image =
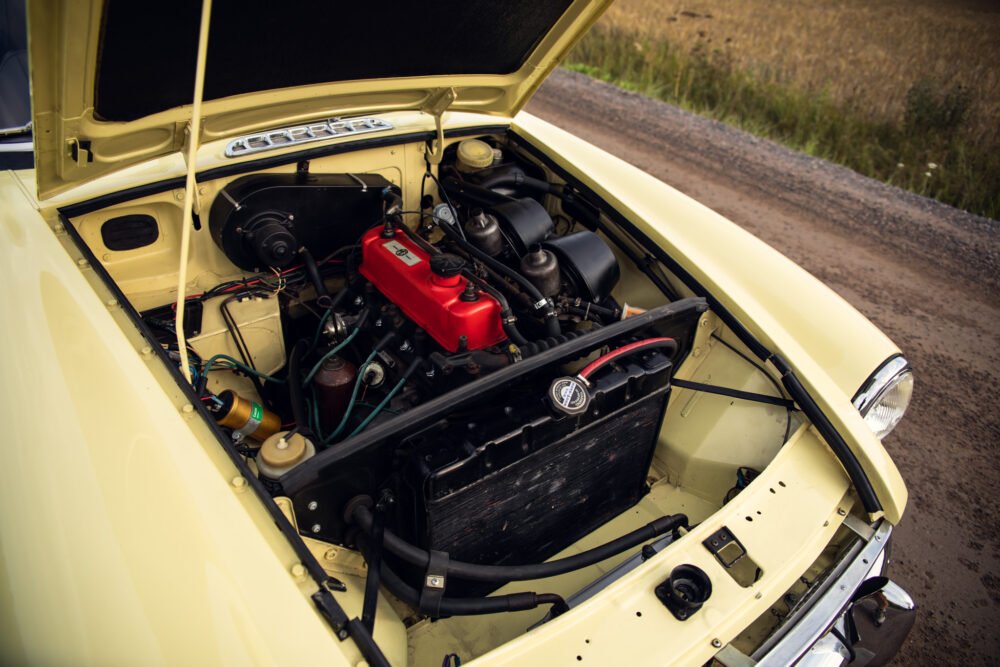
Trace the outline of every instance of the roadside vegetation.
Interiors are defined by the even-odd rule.
[[[711,117],[849,167],[861,173],[994,219],[1000,219],[1000,13],[986,1],[852,0],[707,0],[679,3],[661,0],[619,0],[567,57],[566,67]]]

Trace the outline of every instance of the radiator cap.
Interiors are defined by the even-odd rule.
[[[585,413],[589,407],[590,397],[587,387],[581,379],[574,377],[567,376],[555,379],[550,386],[548,396],[553,407],[558,411],[568,415],[577,415]]]

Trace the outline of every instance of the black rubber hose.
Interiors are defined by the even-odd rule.
[[[622,315],[619,310],[612,309],[592,303],[583,301],[578,305],[572,305],[567,309],[570,313],[586,317],[590,315],[597,315],[603,319],[609,321],[613,321]]]
[[[529,342],[523,344],[519,344],[520,351],[523,358],[531,357],[574,339],[588,332],[574,331],[569,331],[558,336],[550,337]],[[595,322],[591,324],[595,328],[599,328],[599,324]]]
[[[298,251],[303,260],[304,265],[307,274],[317,293],[316,302],[318,306],[324,310],[331,308],[333,303],[331,298],[320,275],[318,267],[314,259],[308,249],[303,246]]]
[[[479,186],[491,189],[512,186],[516,188],[526,188],[537,192],[550,193],[557,196],[562,196],[563,186],[528,176],[521,171],[515,171],[506,173],[499,173],[488,176],[479,181]]]
[[[552,604],[552,616],[556,616],[568,610],[568,606],[561,596],[549,593],[538,594],[533,592],[523,592],[511,594],[478,598],[441,598],[438,610],[440,616],[465,616],[522,611],[534,609],[541,605]],[[380,567],[381,579],[387,589],[400,600],[415,608],[420,608],[420,593],[404,581],[383,562]]]
[[[301,338],[293,346],[288,359],[288,367],[287,382],[290,406],[292,411],[294,421],[299,432],[305,435],[312,435],[306,415],[308,414],[304,394],[302,390],[301,373],[301,358],[309,342]]]
[[[467,279],[474,283],[482,290],[497,300],[501,307],[501,325],[504,331],[510,340],[520,347],[529,343],[520,332],[513,321],[512,314],[509,303],[504,295],[498,290],[494,288],[470,270],[466,269],[462,273]]]
[[[549,302],[527,278],[485,253],[463,239],[456,231],[446,224],[439,224],[438,227],[443,231],[461,248],[467,253],[498,273],[505,275],[516,282],[526,292],[532,297],[534,303]],[[554,310],[549,306],[545,316],[546,329],[550,336],[558,336],[561,332],[559,322]]]
[[[664,534],[687,526],[688,520],[685,514],[674,514],[658,518],[646,525],[603,545],[559,560],[536,564],[518,565],[485,565],[449,560],[448,574],[459,579],[474,581],[496,582],[519,581],[548,578],[590,566]],[[426,568],[430,561],[428,552],[405,541],[387,529],[383,532],[385,547],[392,553],[406,562],[421,568]],[[354,507],[352,517],[366,534],[370,533],[373,523],[373,516],[370,508],[358,502]]]

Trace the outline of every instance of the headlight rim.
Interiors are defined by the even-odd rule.
[[[912,379],[913,369],[902,353],[897,353],[881,364],[862,385],[852,400],[852,404],[857,408],[862,418],[866,419],[868,414],[874,406],[878,405],[881,399],[900,382],[903,377],[909,375]],[[898,425],[898,421],[886,432],[880,435],[873,431],[880,439],[886,437]],[[903,412],[905,416],[906,407],[904,407]]]

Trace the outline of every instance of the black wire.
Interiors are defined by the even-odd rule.
[[[774,387],[780,396],[785,396],[778,382],[769,374],[765,368],[727,342],[713,332],[712,336],[727,348],[736,354],[748,363],[760,371]],[[792,420],[792,408],[786,406],[786,424],[782,444],[786,443],[789,439]]]
[[[224,300],[220,305],[220,311],[231,337],[235,344],[244,364],[257,371],[248,348],[240,330],[228,307],[231,302],[238,301],[242,295],[234,295]]]
[[[424,175],[424,179],[430,177],[437,186],[440,195],[451,211],[454,219],[454,226],[458,228],[458,231],[464,241],[467,239],[460,223],[457,210],[452,203],[447,193],[436,176],[431,172],[429,163],[427,163],[427,170]],[[441,220],[438,216],[432,216],[441,222],[446,222]],[[422,184],[422,192],[423,190],[423,182]]]
[[[854,648],[847,640],[837,627],[833,627],[830,631],[842,644],[845,647],[849,654],[849,664],[854,662],[857,656]]]
[[[220,306],[220,310],[227,328],[236,345],[237,349],[245,364],[256,371],[249,349],[235,320],[228,309],[228,304],[244,297],[251,297],[255,294],[261,294],[260,290],[247,290],[249,291],[235,294],[224,300]],[[256,374],[246,374],[256,389],[258,394],[268,407],[272,407],[271,403],[265,396],[263,382]],[[262,292],[269,295],[269,292]]]

